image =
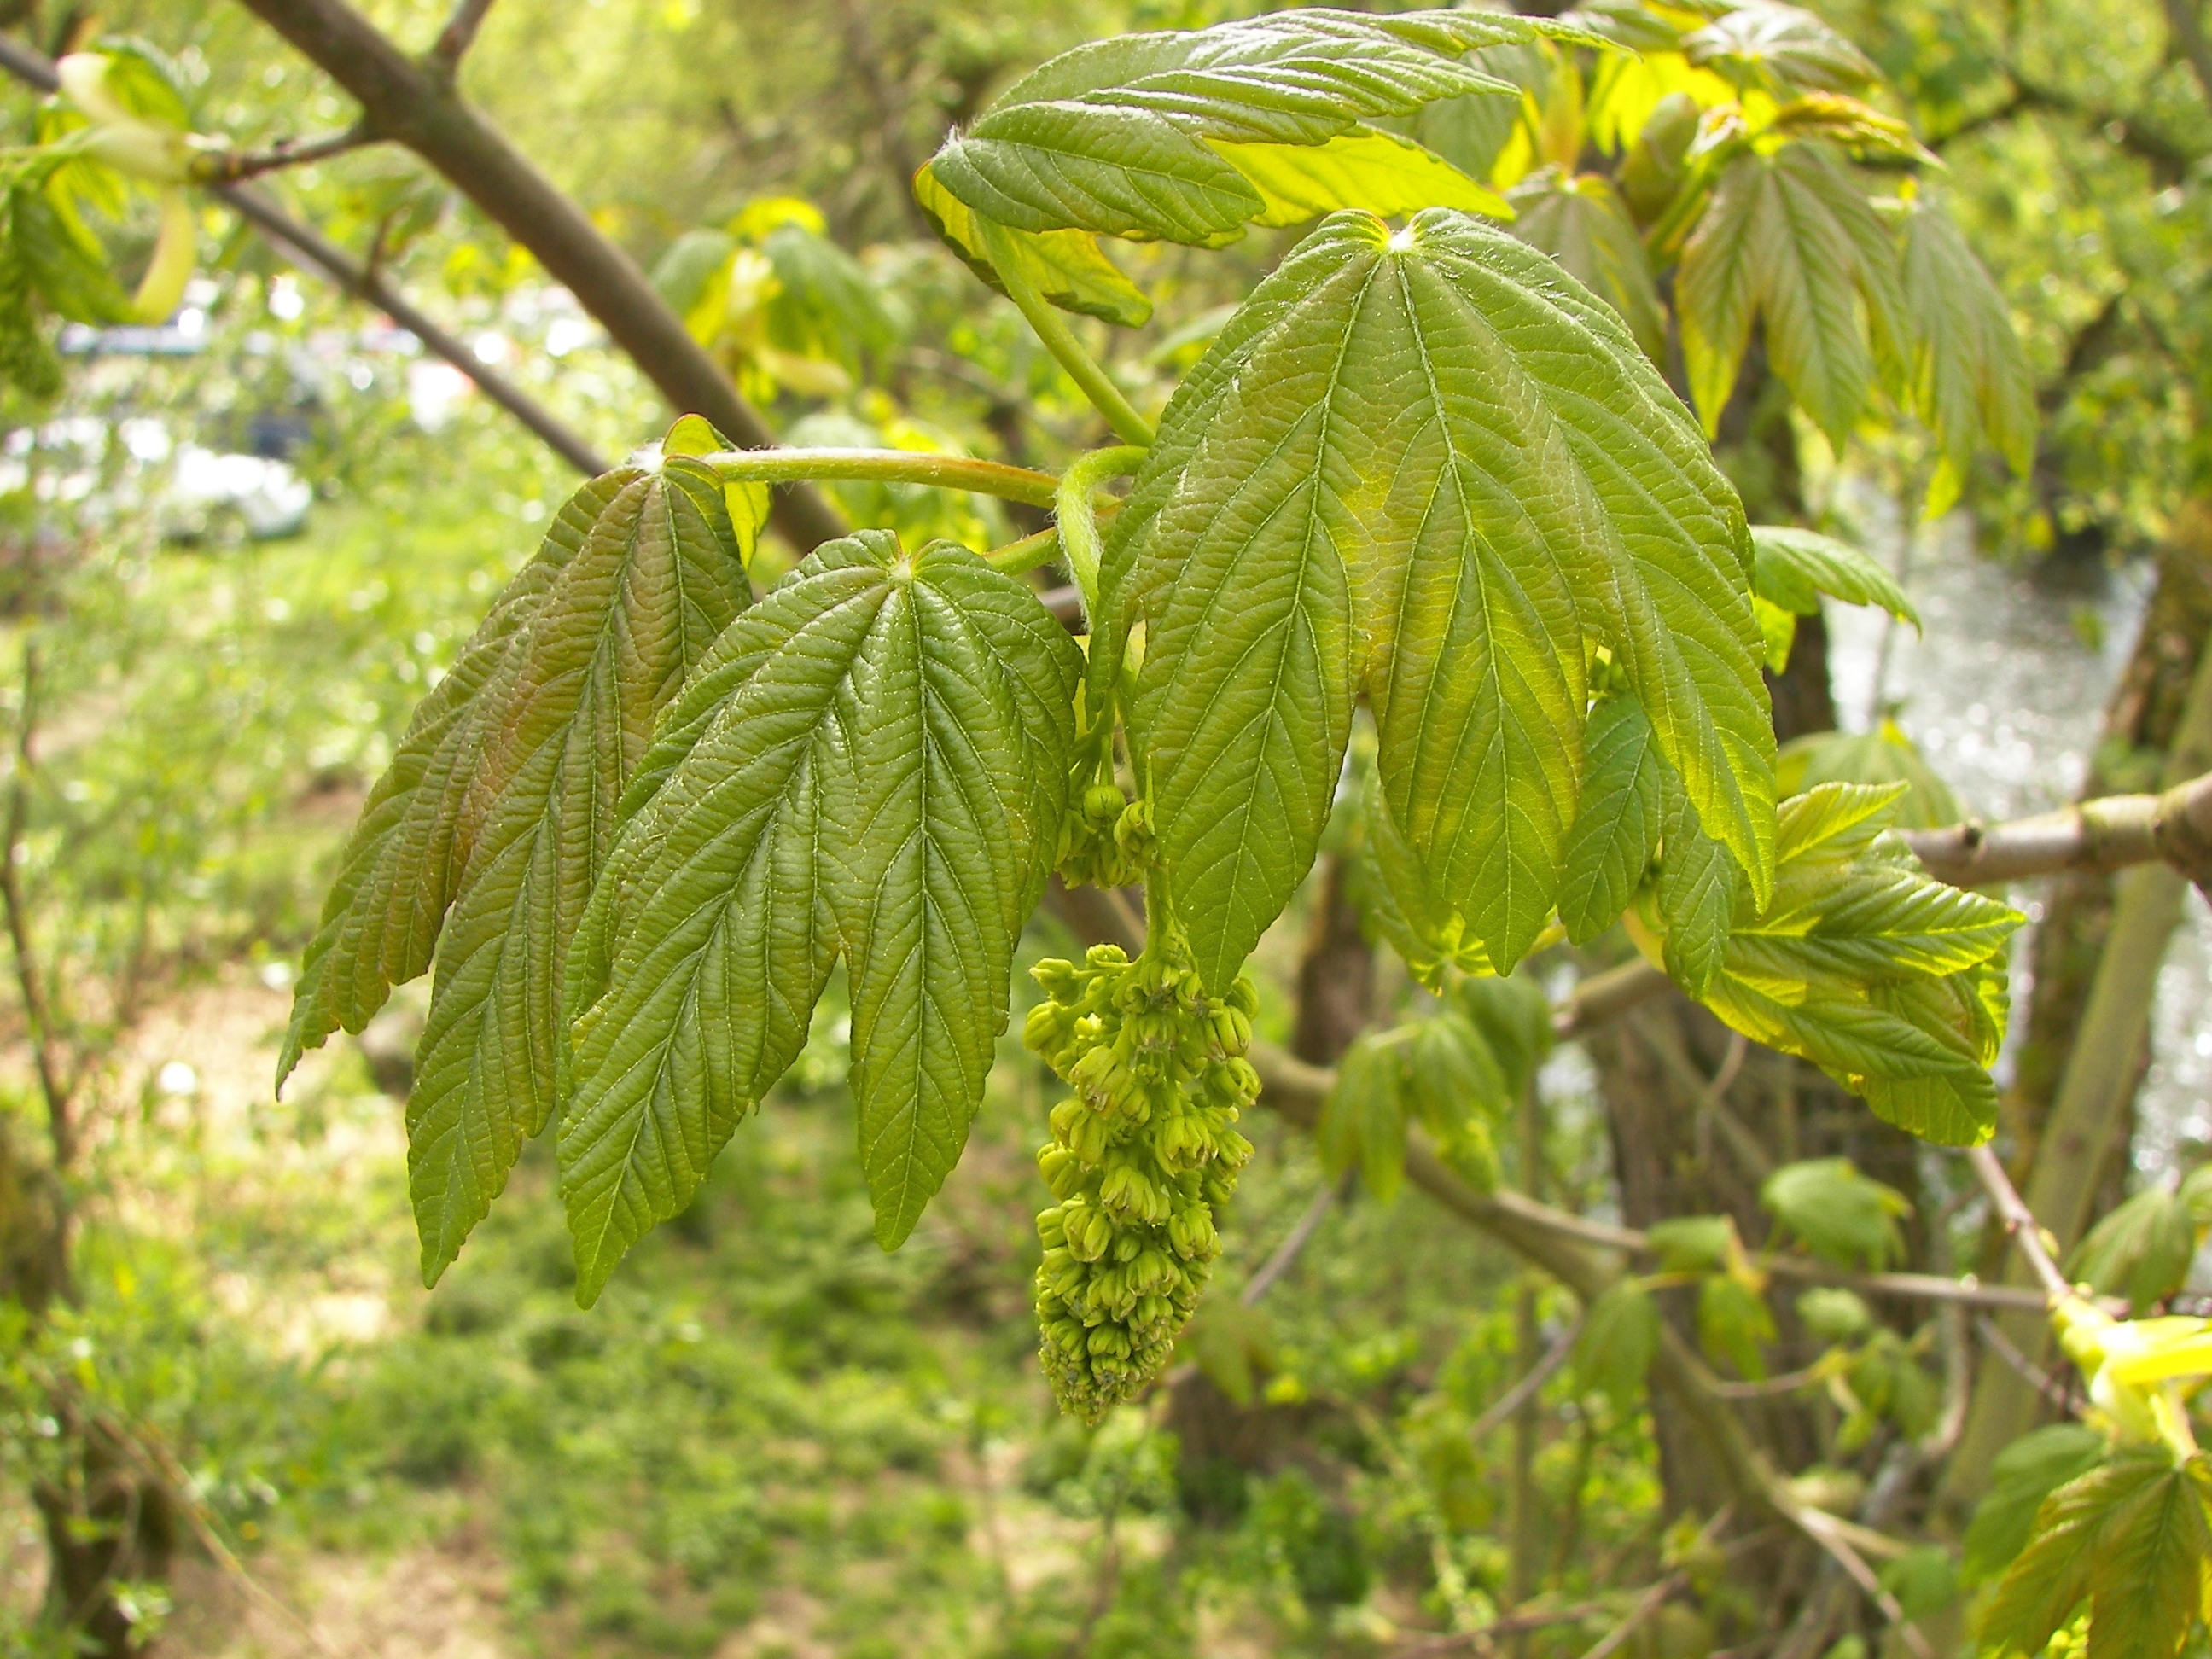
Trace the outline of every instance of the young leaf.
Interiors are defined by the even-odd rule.
[[[2065,1266],[2071,1279],[2088,1283],[2101,1294],[2125,1293],[2138,1314],[2173,1294],[2185,1282],[2199,1244],[2200,1227],[2189,1206],[2177,1194],[2160,1186],[2153,1186],[2129,1199],[2100,1220],[2081,1242]]]
[[[1879,1271],[1904,1253],[1905,1244],[1895,1218],[1911,1212],[1910,1203],[1895,1189],[1866,1176],[1844,1158],[1791,1163],[1777,1170],[1760,1188],[1760,1202],[1774,1215],[1778,1224],[1803,1243],[1815,1255],[1837,1266]]]
[[[1692,395],[1708,434],[1714,434],[1737,376],[1754,320],[1764,318],[1766,349],[1777,372],[1837,448],[1843,447],[1865,405],[1875,376],[1875,351],[1901,368],[1916,338],[1904,291],[1895,244],[1860,187],[1826,148],[1814,143],[1794,143],[1770,155],[1749,150],[1729,163],[1683,253],[1676,290]],[[1871,350],[1857,313],[1862,300],[1875,337]]]
[[[716,1151],[799,1051],[813,1004],[842,951],[852,974],[854,1077],[862,1162],[886,1249],[902,1240],[957,1156],[1006,1016],[1012,942],[1041,890],[1063,806],[1079,653],[1029,588],[950,543],[907,555],[890,532],[871,531],[820,547],[722,636],[664,721],[570,964],[576,1086],[559,1149],[582,1298],[590,1301],[630,1243],[688,1202]]]
[[[427,1283],[440,1275],[503,1186],[523,1141],[543,1129],[556,1100],[563,957],[613,838],[617,804],[652,736],[655,718],[714,639],[750,599],[744,558],[718,477],[674,456],[658,474],[634,478],[611,502],[550,585],[487,696],[455,838],[466,857],[439,949],[432,998],[407,1110],[410,1179]]]
[[[1790,526],[1754,525],[1750,530],[1754,550],[1754,591],[1767,600],[1797,615],[1816,615],[1823,592],[1852,605],[1877,606],[1918,629],[1921,620],[1910,599],[1891,574],[1863,551],[1817,532]]]
[[[1601,702],[1592,710],[1586,731],[1586,768],[1576,818],[1567,837],[1557,910],[1571,941],[1587,945],[1620,918],[1659,851],[1668,791],[1666,765],[1658,756],[1650,720],[1632,697],[1617,696]]]
[[[1613,184],[1601,174],[1571,175],[1549,167],[1528,176],[1505,198],[1516,213],[1514,234],[1547,252],[1581,283],[1614,307],[1647,356],[1658,363],[1666,354],[1666,322],[1641,240]]]
[[[1996,1098],[1986,1071],[2001,1042],[2007,1007],[2000,952],[2023,918],[1999,902],[1928,879],[1903,848],[1879,838],[1904,789],[1826,783],[1785,803],[1778,819],[1779,873],[1772,902],[1762,909],[1747,896],[1740,901],[1721,969],[1700,998],[1723,1022],[1756,1041],[1813,1060],[1892,1123],[1942,1144],[1978,1144],[1994,1127]]]
[[[1543,255],[1462,215],[1434,210],[1395,236],[1369,215],[1338,215],[1260,287],[1182,387],[1109,543],[1097,675],[1139,618],[1147,639],[1130,723],[1174,913],[1208,982],[1233,973],[1309,866],[1334,792],[1354,692],[1364,684],[1377,716],[1381,793],[1437,905],[1503,970],[1525,952],[1548,921],[1579,786],[1587,635],[1608,643],[1705,822],[1764,887],[1767,879],[1770,733],[1738,505],[1680,407],[1612,313]]]
[[[2017,1557],[1983,1613],[1978,1635],[1984,1654],[2033,1656],[2088,1601],[2091,1607],[2086,1659],[2172,1659],[2212,1597],[2212,1462],[2199,1452],[2179,1465],[2163,1445],[2125,1449],[2051,1493],[2036,1515],[2033,1536]]]
[[[1014,84],[967,130],[949,139],[930,165],[938,182],[975,212],[1008,227],[1034,232],[1073,229],[1212,246],[1234,240],[1270,210],[1267,192],[1248,173],[1254,147],[1318,147],[1361,127],[1366,118],[1409,115],[1436,100],[1488,93],[1519,97],[1519,88],[1462,59],[1476,48],[1549,36],[1596,42],[1575,26],[1483,12],[1421,12],[1384,15],[1302,9],[1198,30],[1130,34],[1090,44],[1056,58]],[[1361,206],[1358,198],[1316,205]]]
[[[2034,1529],[2038,1511],[2050,1493],[2087,1472],[2103,1459],[2108,1448],[2104,1435],[2080,1423],[2062,1423],[2034,1430],[2005,1447],[1992,1462],[1989,1490],[1981,1500],[1965,1535],[1962,1578],[1970,1587],[1991,1577],[2008,1565],[2027,1543]]]
[[[1368,1191],[1379,1203],[1391,1202],[1402,1185],[1407,1122],[1403,1076],[1398,1043],[1371,1034],[1357,1041],[1340,1060],[1334,1085],[1323,1107],[1316,1133],[1325,1165],[1334,1179],[1356,1169]]]
[[[1702,997],[1723,965],[1742,888],[1736,866],[1722,846],[1704,831],[1677,777],[1667,768],[1662,775],[1662,828],[1664,852],[1651,898],[1664,928],[1663,961],[1668,972],[1693,997]]]
[[[2008,303],[1952,220],[1937,206],[1917,195],[1904,204],[1902,277],[1905,301],[1921,325],[1911,358],[1911,386],[1915,410],[1934,431],[1942,447],[1942,463],[1930,486],[1926,511],[1931,515],[1945,511],[1955,501],[1979,441],[1987,441],[2017,473],[2025,477],[2033,459],[2038,409],[2033,374],[2013,325]]]
[[[339,1030],[358,1033],[383,1005],[392,987],[413,979],[428,968],[465,854],[457,856],[453,838],[462,799],[473,774],[480,732],[478,702],[561,571],[574,558],[609,505],[642,475],[623,468],[581,486],[555,514],[534,556],[511,579],[446,674],[419,705],[391,763],[371,792],[346,848],[316,934],[305,952],[276,1079],[279,1090],[303,1053]]]
[[[1213,143],[1259,193],[1263,208],[1249,222],[1270,228],[1297,225],[1344,207],[1356,207],[1386,216],[1405,216],[1428,207],[1448,207],[1505,218],[1514,211],[1506,200],[1420,144],[1386,131],[1359,128],[1317,145]]]
[[[1649,1291],[1635,1279],[1622,1279],[1609,1286],[1589,1306],[1575,1351],[1576,1374],[1582,1389],[1606,1393],[1619,1409],[1629,1409],[1642,1397],[1659,1340],[1659,1311]]]
[[[1905,784],[1893,821],[1899,829],[1927,829],[1958,823],[1965,815],[1954,793],[1894,720],[1884,720],[1876,729],[1864,733],[1813,733],[1783,746],[1777,758],[1778,789],[1785,797],[1811,791],[1824,783],[1837,782],[1876,786]]]
[[[1697,1321],[1700,1346],[1715,1361],[1727,1361],[1742,1378],[1756,1381],[1766,1376],[1760,1344],[1773,1340],[1776,1334],[1771,1315],[1760,1294],[1734,1275],[1713,1274],[1699,1282]]]
[[[1095,233],[1073,228],[1035,233],[1001,226],[1001,246],[1020,260],[1018,278],[1058,307],[1132,328],[1142,325],[1152,316],[1152,301],[1103,253]],[[999,293],[1007,292],[972,210],[940,184],[932,164],[926,164],[915,176],[913,188],[918,204],[939,234],[980,278]]]
[[[1726,1216],[1686,1216],[1663,1218],[1647,1231],[1647,1241],[1663,1270],[1670,1273],[1714,1273],[1724,1272],[1742,1252],[1733,1219]]]
[[[1781,100],[1805,91],[1853,92],[1875,81],[1878,72],[1863,54],[1813,13],[1786,4],[1765,3],[1734,9],[1683,38],[1680,48],[1692,64],[1715,71],[1741,89],[1759,88]]]

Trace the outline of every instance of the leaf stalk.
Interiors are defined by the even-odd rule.
[[[1148,448],[1157,440],[1155,429],[1133,406],[1102,367],[1084,348],[1061,315],[1021,274],[1020,263],[997,226],[979,215],[976,222],[993,255],[993,263],[1007,292],[1036,336],[1117,434],[1127,443]]]
[[[1147,450],[1133,445],[1093,451],[1078,458],[1060,477],[1054,503],[1068,568],[1081,594],[1086,616],[1096,617],[1097,604],[1097,584],[1103,547],[1093,492],[1109,478],[1133,473],[1141,466]]]

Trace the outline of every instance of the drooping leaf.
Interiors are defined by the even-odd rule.
[[[1659,1340],[1659,1311],[1648,1290],[1630,1278],[1612,1284],[1589,1306],[1575,1350],[1576,1375],[1582,1389],[1606,1393],[1620,1409],[1631,1408],[1643,1396]]]
[[[1911,359],[1911,388],[1916,410],[1940,440],[1943,457],[1925,507],[1931,516],[1947,510],[1955,501],[1979,443],[1989,442],[2019,476],[2025,477],[2033,462],[2038,414],[2033,378],[2005,299],[1949,216],[1923,196],[1904,203],[1902,281],[1905,301],[1920,324]]]
[[[1654,1224],[1646,1232],[1647,1241],[1664,1272],[1701,1274],[1723,1273],[1741,1253],[1741,1245],[1731,1218],[1723,1215],[1669,1217]]]
[[[1878,359],[1902,369],[1917,338],[1905,297],[1896,245],[1861,188],[1827,149],[1817,143],[1793,143],[1771,154],[1750,149],[1729,163],[1683,255],[1675,288],[1692,394],[1708,434],[1713,434],[1735,382],[1754,321],[1764,319],[1765,347],[1776,371],[1835,446],[1841,449],[1869,398]]]
[[[1970,1586],[1984,1581],[2008,1567],[2030,1540],[2040,1506],[2051,1492],[2087,1472],[2105,1457],[2107,1448],[2105,1436],[2081,1423],[2062,1423],[2035,1429],[2004,1448],[1991,1462],[1990,1488],[1978,1504],[1964,1538],[1963,1577]]]
[[[1486,975],[1496,972],[1480,943],[1469,938],[1458,915],[1438,909],[1431,895],[1418,859],[1391,817],[1376,776],[1370,769],[1362,792],[1364,832],[1359,847],[1364,867],[1370,878],[1366,908],[1371,922],[1401,957],[1415,979],[1434,993],[1442,991],[1451,973]]]
[[[1518,1103],[1534,1085],[1539,1070],[1555,1043],[1553,1006],[1545,988],[1532,973],[1464,979],[1452,988],[1451,1000],[1474,1025],[1503,1074],[1509,1099]]]
[[[1760,1187],[1760,1201],[1781,1225],[1819,1257],[1841,1267],[1879,1271],[1904,1254],[1905,1245],[1896,1218],[1911,1212],[1910,1203],[1896,1189],[1867,1176],[1846,1158],[1837,1158],[1791,1163],[1776,1170]]]
[[[1399,1043],[1386,1035],[1369,1035],[1357,1040],[1340,1059],[1316,1131],[1325,1167],[1334,1179],[1357,1170],[1365,1188],[1379,1203],[1391,1202],[1403,1184],[1407,1116]]]
[[[852,975],[854,1072],[861,1158],[886,1249],[903,1239],[959,1153],[1006,1012],[1012,943],[1043,882],[1063,805],[1079,653],[1031,590],[950,543],[906,554],[890,532],[868,532],[820,547],[722,637],[666,717],[626,805],[631,810],[571,959],[575,1088],[560,1152],[582,1299],[594,1297],[622,1252],[650,1225],[687,1204],[717,1149],[799,1053],[812,1006],[841,951]]]
[[[1862,52],[1814,13],[1771,1],[1731,10],[1682,39],[1682,50],[1691,63],[1719,74],[1741,89],[1759,88],[1781,100],[1805,92],[1854,92],[1875,81],[1878,71]]]
[[[1581,283],[1614,307],[1647,356],[1657,363],[1665,358],[1667,333],[1665,319],[1641,240],[1612,182],[1600,174],[1568,175],[1553,167],[1529,174],[1506,198],[1515,211],[1514,234],[1551,254]]]
[[[2001,1043],[2008,1006],[2001,952],[2023,918],[1998,902],[1929,879],[1901,845],[1881,836],[1904,789],[1829,783],[1785,802],[1778,817],[1779,876],[1771,904],[1741,896],[1720,969],[1699,999],[1727,1024],[1753,1039],[1814,1060],[1890,1122],[1940,1144],[1977,1144],[1994,1128],[1996,1097],[1987,1073]]]
[[[652,737],[656,716],[750,596],[744,560],[718,477],[676,455],[656,474],[635,477],[607,505],[514,640],[483,708],[454,837],[466,854],[438,951],[431,1002],[407,1109],[410,1179],[427,1283],[441,1274],[501,1188],[524,1141],[544,1127],[557,1098],[563,957],[613,841],[618,803]]]
[[[1843,94],[1815,92],[1794,100],[1780,109],[1765,131],[1795,139],[1823,139],[1850,152],[1877,152],[1922,165],[1941,165],[1938,158],[1915,138],[1908,124]]]
[[[1680,408],[1609,310],[1534,250],[1462,215],[1437,210],[1395,235],[1368,215],[1340,215],[1316,232],[1255,293],[1181,388],[1109,544],[1094,674],[1109,672],[1133,622],[1145,623],[1147,643],[1130,722],[1174,911],[1208,981],[1234,971],[1308,868],[1334,790],[1355,691],[1364,686],[1377,715],[1381,794],[1437,907],[1503,970],[1528,950],[1550,915],[1582,769],[1586,635],[1607,642],[1705,821],[1764,886],[1770,738],[1736,501]]]
[[[1663,961],[1668,973],[1694,997],[1702,997],[1723,967],[1743,886],[1735,864],[1724,848],[1704,830],[1677,777],[1662,765],[1661,780],[1662,859],[1650,898],[1664,931]]]
[[[1558,908],[1570,939],[1586,945],[1616,922],[1628,906],[1661,847],[1667,792],[1665,763],[1657,754],[1650,720],[1632,698],[1614,696],[1594,708],[1586,732],[1586,769],[1576,817],[1566,842]]]
[[[2051,1493],[2036,1515],[2033,1538],[2021,1552],[1984,1611],[1978,1634],[1984,1654],[2032,1656],[2088,1601],[2087,1659],[2173,1659],[2196,1622],[2212,1610],[2212,1462],[2200,1452],[2179,1464],[2163,1445],[2129,1447]]]
[[[1768,600],[1801,616],[1816,614],[1823,592],[1851,605],[1877,606],[1918,629],[1921,620],[1910,599],[1891,574],[1862,550],[1815,532],[1783,526],[1752,526],[1751,532],[1755,555],[1754,590]]]
[[[276,1079],[280,1089],[302,1054],[339,1030],[358,1033],[383,1005],[391,989],[428,969],[465,854],[453,844],[461,803],[473,774],[483,725],[479,702],[549,591],[613,501],[643,476],[633,469],[621,469],[581,486],[552,518],[536,554],[509,581],[442,679],[418,707],[390,765],[371,792],[344,852],[314,938],[304,954]]]
[[[800,222],[787,221],[768,233],[760,245],[776,276],[776,288],[765,306],[769,339],[776,348],[801,356],[836,362],[855,374],[862,371],[867,358],[881,359],[895,345],[897,331],[874,284],[859,262],[833,240]]]
[[[1076,229],[1212,246],[1232,240],[1269,210],[1266,194],[1245,170],[1251,146],[1317,147],[1361,127],[1367,118],[1409,115],[1435,100],[1487,93],[1518,96],[1519,89],[1462,59],[1477,48],[1551,36],[1597,41],[1576,27],[1487,12],[1419,12],[1383,15],[1301,9],[1194,31],[1129,34],[1079,47],[1048,63],[1012,87],[967,130],[949,139],[930,165],[939,184],[975,212],[1000,224],[1033,232]]]
[[[2071,1279],[2088,1283],[2100,1294],[2125,1294],[2138,1314],[2173,1294],[2184,1284],[2199,1246],[2201,1227],[2187,1205],[2176,1193],[2155,1184],[2128,1199],[2100,1220],[2079,1243],[2065,1266]]]
[[[1700,1346],[1711,1358],[1731,1364],[1740,1376],[1756,1382],[1766,1375],[1761,1344],[1773,1340],[1776,1332],[1771,1311],[1758,1291],[1733,1274],[1714,1274],[1699,1281],[1697,1322]]]
[[[997,247],[1021,262],[1017,278],[1060,308],[1129,327],[1141,326],[1152,316],[1152,301],[1101,251],[1096,234],[1078,228],[1036,232],[1000,226]],[[926,164],[915,175],[913,186],[917,202],[943,239],[983,281],[1002,294],[1006,289],[974,211],[939,182],[932,164]]]
[[[1929,829],[1958,823],[1965,815],[1954,794],[1895,721],[1886,720],[1874,730],[1864,733],[1831,732],[1810,734],[1784,745],[1777,758],[1778,792],[1784,797],[1806,793],[1827,781],[1876,786],[1902,783],[1907,787],[1893,821],[1901,830]]]

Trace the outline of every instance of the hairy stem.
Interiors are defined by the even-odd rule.
[[[1021,277],[1018,260],[1006,246],[998,228],[980,216],[977,221],[1005,288],[1036,336],[1119,436],[1130,444],[1148,448],[1157,439],[1155,430],[1133,407],[1101,366],[1078,342],[1062,314]]]
[[[1055,495],[1054,504],[1069,569],[1083,598],[1086,615],[1095,616],[1097,604],[1097,584],[1103,547],[1093,492],[1110,478],[1133,473],[1141,465],[1147,451],[1133,445],[1093,451],[1077,459],[1062,475]]]

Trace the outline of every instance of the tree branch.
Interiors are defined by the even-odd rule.
[[[286,252],[319,270],[351,295],[377,307],[422,342],[427,349],[465,373],[485,395],[513,415],[587,477],[609,471],[608,465],[586,442],[513,382],[479,360],[467,346],[407,301],[380,271],[360,263],[317,232],[294,220],[265,195],[242,184],[216,184],[210,190]],[[59,81],[52,64],[41,55],[4,35],[0,35],[0,69],[43,92],[55,92]]]
[[[764,419],[738,392],[632,260],[438,73],[408,57],[343,0],[244,0],[249,8],[359,101],[368,131],[412,149],[532,254],[634,360],[677,411],[700,414],[741,447],[772,447],[775,438]],[[806,550],[845,532],[846,523],[824,498],[804,484],[780,490],[772,512],[775,526],[796,545]]]
[[[460,60],[471,48],[493,0],[459,0],[454,10],[428,56],[427,66],[450,85],[455,77]]]
[[[2040,1226],[1992,1151],[1985,1145],[1969,1149],[1967,1155],[1972,1170],[1997,1212],[2000,1222],[2052,1303],[2075,1298],[2081,1293],[2068,1281],[2045,1243]]]
[[[234,183],[269,173],[325,160],[377,142],[360,123],[343,131],[309,140],[280,138],[263,151],[222,149],[196,157],[189,167],[193,181],[206,184]]]
[[[2212,878],[2212,774],[2184,781],[2156,795],[2112,796],[2078,803],[2056,811],[1993,826],[1971,822],[1940,830],[1902,832],[1902,837],[1932,876],[1957,886],[1977,886],[2027,877],[2072,871],[2104,872],[2163,860],[2195,882]]]

